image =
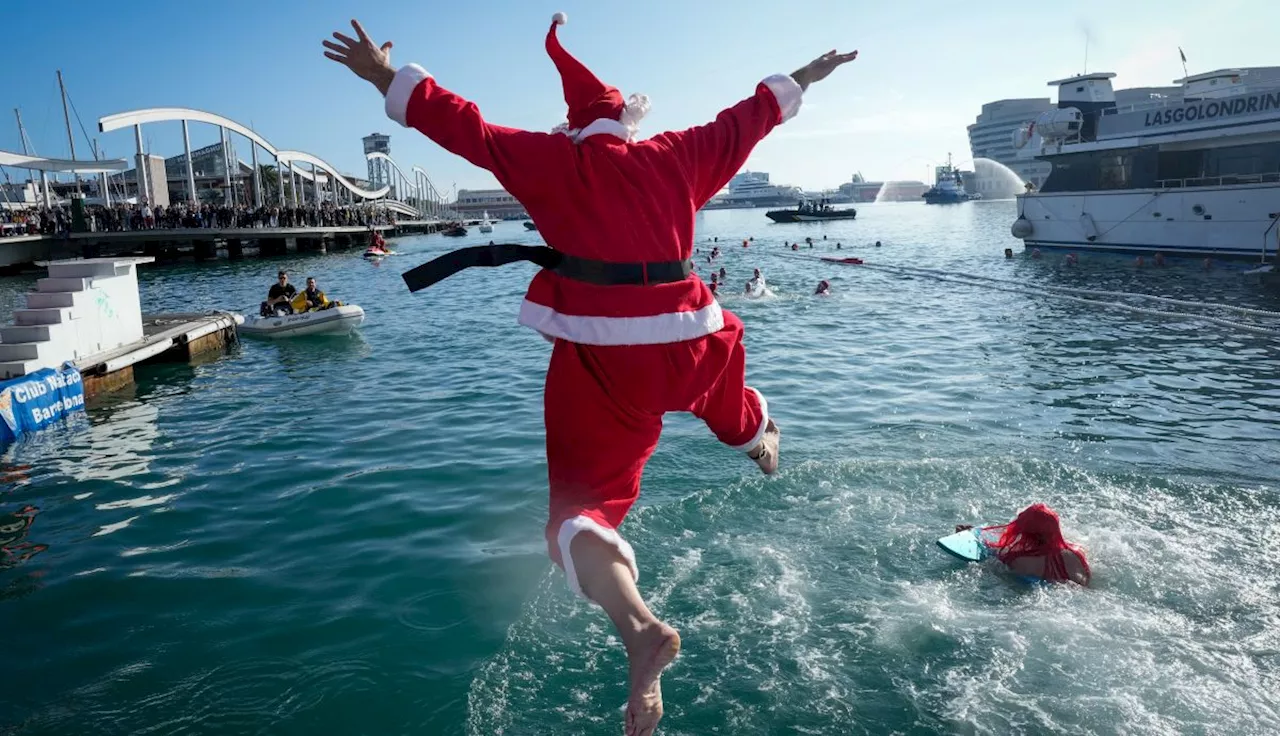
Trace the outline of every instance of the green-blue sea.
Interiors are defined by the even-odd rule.
[[[1161,316],[1060,299],[1048,287],[1101,288],[1280,311],[1280,295],[1240,274],[1244,265],[1171,262],[1161,269],[1110,256],[1031,258],[1008,233],[1012,201],[961,205],[865,204],[854,222],[771,225],[760,210],[699,214],[699,255],[718,237],[729,284],[721,301],[747,323],[748,380],[763,391],[783,432],[782,473],[769,479],[690,416],[672,415],[646,474],[641,502],[622,528],[638,554],[643,595],[683,635],[683,653],[665,677],[663,734],[1280,734],[1280,338],[1201,319],[1201,313],[1279,329],[1280,320],[1156,303]],[[142,368],[135,386],[96,399],[84,416],[4,450],[0,476],[0,735],[620,734],[627,691],[625,654],[604,615],[573,596],[546,557],[542,534],[546,500],[541,390],[551,346],[514,320],[532,265],[473,270],[411,296],[399,274],[444,250],[489,240],[539,242],[518,223],[502,223],[493,235],[404,237],[381,264],[350,252],[141,267],[142,301],[147,311],[255,310],[280,266],[367,310],[367,323],[352,336],[249,341],[203,362]],[[933,544],[957,523],[1000,523],[1036,500],[1060,510],[1068,536],[1088,548],[1094,587],[1026,587],[992,567],[959,563]],[[798,256],[838,255],[1016,282],[1030,290],[1006,291],[798,257],[782,243],[808,238]],[[0,307],[10,310],[35,277],[0,280]],[[737,295],[757,266],[775,294],[758,300]],[[825,277],[834,295],[812,296]]]

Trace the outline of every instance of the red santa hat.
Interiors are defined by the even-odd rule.
[[[626,101],[618,89],[601,81],[583,64],[562,47],[558,39],[556,27],[567,22],[566,13],[556,12],[545,41],[546,50],[561,76],[565,100],[568,106],[567,124],[556,128],[578,140],[597,133],[609,133],[629,141],[634,136],[639,122],[649,110],[649,99],[642,95],[633,95]]]

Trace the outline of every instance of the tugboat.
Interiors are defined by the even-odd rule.
[[[795,209],[771,210],[766,212],[767,217],[777,223],[811,222],[818,221],[856,219],[857,213],[855,208],[840,209],[832,208],[825,199],[816,203],[801,199]]]
[[[965,190],[960,171],[951,164],[951,155],[949,152],[947,164],[936,168],[936,184],[921,195],[926,204],[949,204],[963,202],[982,198],[980,194],[971,194]]]

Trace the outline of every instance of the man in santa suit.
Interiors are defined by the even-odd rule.
[[[557,12],[546,36],[546,49],[562,78],[568,121],[550,134],[518,130],[485,122],[475,104],[444,88],[416,63],[394,69],[389,60],[390,41],[378,46],[354,20],[355,39],[336,32],[324,55],[345,65],[384,94],[386,114],[401,125],[415,128],[446,149],[487,170],[527,209],[550,249],[499,246],[461,250],[426,265],[445,267],[429,283],[470,265],[490,266],[525,258],[541,265],[521,305],[519,321],[554,342],[543,395],[551,508],[546,533],[550,557],[564,569],[570,588],[604,608],[617,628],[629,655],[631,688],[626,717],[627,734],[651,734],[663,712],[658,677],[679,651],[680,636],[647,608],[636,587],[639,573],[632,547],[617,530],[639,495],[642,470],[658,442],[665,412],[690,412],[702,419],[722,443],[746,453],[767,475],[777,471],[779,434],[763,395],[746,385],[742,321],[722,308],[691,267],[695,213],[742,167],[753,148],[771,129],[796,115],[805,89],[857,55],[830,52],[790,75],[773,75],[760,82],[751,96],[724,111],[710,124],[637,141],[637,124],[650,107],[646,97],[633,95],[627,101],[561,47],[555,30],[566,18]]]

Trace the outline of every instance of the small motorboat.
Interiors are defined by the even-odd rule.
[[[483,219],[479,222],[478,228],[480,233],[493,233],[493,225],[486,210],[483,214]]]
[[[814,222],[832,220],[849,220],[856,219],[857,211],[853,208],[833,208],[826,204],[802,202],[799,206],[793,209],[771,210],[766,212],[767,217],[777,223]]]
[[[527,230],[532,231],[537,231],[538,229],[537,225],[531,220],[527,220],[529,221],[524,221],[523,225]]]
[[[443,231],[443,236],[454,237],[465,237],[468,233],[467,229],[461,225],[457,225]]]
[[[309,335],[348,333],[360,326],[364,320],[364,310],[356,305],[343,305],[326,309],[301,313],[268,317],[256,316],[247,316],[243,324],[238,329],[242,334],[264,338],[279,338]]]

